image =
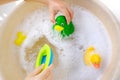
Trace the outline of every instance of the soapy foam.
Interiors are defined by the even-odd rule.
[[[52,80],[97,80],[98,78],[106,68],[109,62],[111,53],[111,45],[108,34],[107,33],[105,29],[103,24],[91,13],[87,10],[81,7],[77,6],[72,6],[72,8],[74,12],[74,16],[73,23],[75,26],[75,32],[69,37],[71,38],[61,39],[54,34],[52,30],[52,25],[53,25],[50,21],[48,9],[46,8],[45,8],[41,10],[37,10],[26,17],[16,31],[22,31],[27,35],[27,39],[24,41],[23,45],[19,48],[20,54],[21,63],[23,67],[26,71],[28,73],[34,70],[35,63],[38,52],[42,45],[35,48],[33,47],[37,41],[38,42],[41,43],[40,41],[42,37],[43,39],[43,43],[41,44],[45,43],[44,41],[48,42],[50,44],[55,47],[54,55],[56,56],[54,61],[54,79]],[[95,69],[91,66],[86,66],[83,59],[84,59],[84,55],[85,51],[89,46],[93,46],[96,48],[96,52],[100,54],[102,58],[102,61],[101,68],[97,70],[98,69]],[[26,57],[26,56],[29,58],[28,60]]]

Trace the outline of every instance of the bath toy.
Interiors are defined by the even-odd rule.
[[[24,41],[26,39],[26,35],[22,32],[18,32],[17,35],[17,37],[14,42],[16,44],[14,45],[20,46],[21,46],[21,45]]]
[[[86,65],[89,66],[92,64],[95,68],[99,69],[100,67],[101,60],[101,56],[97,53],[95,53],[95,48],[94,47],[90,47],[86,50],[85,54],[84,59]]]
[[[42,64],[44,64],[43,70],[44,70],[52,64],[53,60],[53,54],[52,49],[48,46],[50,45],[45,44],[40,50],[38,54],[35,67],[37,68],[38,67]]]
[[[65,17],[66,16],[61,15],[57,17],[56,20],[56,24],[53,25],[53,30],[59,32],[60,33],[62,37],[70,36],[74,31],[74,26],[72,22],[72,20],[68,25]]]

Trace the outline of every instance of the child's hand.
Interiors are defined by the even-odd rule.
[[[62,12],[65,17],[66,17],[67,21],[68,25],[69,24],[73,17],[73,12],[67,4],[62,0],[24,0],[27,1],[35,1],[43,3],[48,5],[50,12],[51,16],[50,14],[51,18],[51,20],[54,24],[55,22],[55,15],[56,15],[58,11]]]
[[[73,12],[67,4],[62,0],[48,0],[48,4],[50,12],[51,16],[50,14],[51,18],[51,20],[54,24],[55,22],[55,16],[57,13],[59,11],[63,13],[67,20],[67,23],[70,23],[71,19],[72,21],[73,16]]]
[[[52,68],[53,68],[52,65],[49,67],[46,70],[42,71],[43,65],[38,68],[36,70],[29,74],[25,79],[25,80],[52,80]],[[41,71],[42,71],[42,72]]]

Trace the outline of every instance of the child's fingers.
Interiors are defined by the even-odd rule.
[[[53,76],[52,71],[47,78],[47,80],[52,80],[53,78]]]
[[[38,74],[41,73],[42,69],[44,65],[43,63],[41,66],[36,69],[34,70],[36,71],[34,71],[29,75],[34,76]]]
[[[50,74],[45,76],[44,74],[43,79],[48,80],[52,80],[53,76],[52,71],[50,71]]]
[[[52,80],[53,76],[52,72],[50,70],[50,73],[46,75],[39,75],[38,74],[37,79],[46,80]]]
[[[50,9],[50,17],[51,21],[55,24],[55,16],[57,13],[58,12],[52,9]]]
[[[68,7],[67,8],[67,9],[70,15],[70,19],[72,20],[73,18],[73,14],[74,14],[72,10]]]
[[[68,25],[70,22],[70,15],[67,9],[61,9],[62,12],[65,16],[67,20]]]
[[[53,65],[49,65],[51,66],[49,67],[40,74],[37,76],[42,76],[46,78],[52,73]]]

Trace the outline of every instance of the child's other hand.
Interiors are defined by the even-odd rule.
[[[42,71],[43,65],[38,68],[36,70],[29,74],[25,79],[25,80],[52,80],[52,69],[53,69],[53,66],[52,65],[49,67],[46,70]],[[42,71],[42,72],[41,71]]]
[[[50,12],[51,16],[50,14],[51,18],[51,20],[54,24],[55,22],[55,16],[57,13],[59,11],[63,13],[67,20],[68,25],[69,24],[73,17],[73,12],[67,4],[62,0],[48,0],[48,4]]]

